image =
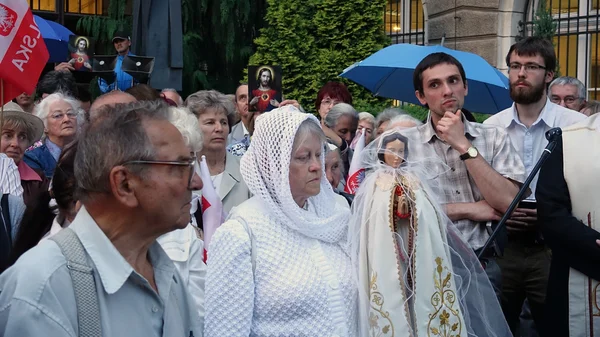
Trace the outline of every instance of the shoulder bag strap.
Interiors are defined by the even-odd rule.
[[[72,280],[75,296],[78,315],[79,337],[102,337],[101,324],[101,318],[97,292],[92,268],[87,261],[87,255],[81,242],[73,230],[65,228],[49,239],[57,243],[61,250],[67,261],[67,265]]]

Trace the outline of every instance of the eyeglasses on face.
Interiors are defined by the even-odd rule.
[[[59,112],[51,114],[50,117],[55,120],[61,120],[63,119],[65,115],[70,119],[74,119],[77,117],[77,113],[72,111],[70,111],[65,113]]]
[[[340,101],[328,98],[321,100],[321,105],[329,106],[333,106],[337,104],[342,103]]]
[[[558,96],[551,96],[550,99],[550,101],[556,104],[560,104],[562,100],[563,102],[567,104],[572,104],[580,100],[581,99],[580,97],[568,96],[562,98]]]
[[[148,160],[137,160],[125,162],[123,165],[162,165],[181,166],[185,166],[189,167],[190,171],[188,181],[188,186],[187,184],[188,189],[192,189],[191,188],[193,177],[197,163],[197,158],[198,157],[194,156],[189,159],[178,161],[170,161]]]
[[[516,62],[514,62],[509,64],[509,72],[518,72],[522,69],[524,68],[526,73],[530,73],[535,72],[541,69],[546,70],[547,68],[541,65],[534,63],[521,64]]]

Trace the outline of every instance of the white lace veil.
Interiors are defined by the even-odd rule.
[[[462,238],[459,232],[444,212],[437,198],[436,177],[445,172],[448,168],[433,152],[415,151],[415,146],[423,146],[415,128],[410,129],[393,129],[386,132],[366,147],[361,155],[367,174],[355,196],[352,206],[352,216],[350,221],[348,242],[351,258],[357,272],[356,280],[359,285],[359,317],[360,336],[391,336],[389,323],[381,318],[385,318],[385,312],[379,317],[373,317],[373,308],[384,302],[398,301],[402,305],[415,300],[415,293],[419,291],[419,284],[423,285],[422,280],[416,279],[415,292],[407,292],[407,297],[394,294],[393,298],[378,295],[374,297],[371,284],[365,288],[365,273],[361,271],[361,254],[364,254],[364,241],[370,239],[360,232],[373,233],[365,229],[371,226],[390,226],[391,203],[389,195],[377,190],[381,183],[381,176],[394,178],[389,181],[395,181],[402,176],[414,178],[421,191],[418,195],[427,197],[428,212],[434,212],[441,229],[441,241],[445,251],[447,260],[452,261],[445,266],[449,272],[449,276],[463,320],[463,330],[460,335],[454,331],[451,335],[462,336],[501,337],[512,336],[496,296],[484,270],[473,251]],[[392,168],[379,159],[386,142],[398,136],[404,139],[406,147],[404,164],[397,168]],[[398,335],[403,331],[415,337],[438,335],[432,330],[423,328],[422,322],[417,319],[405,329],[396,328],[394,334]],[[431,250],[420,248],[414,245],[412,251],[406,251],[401,236],[395,233],[395,239],[402,254],[410,259]],[[394,270],[386,275],[379,275],[379,278],[388,277],[388,282],[398,282],[404,290],[412,287],[407,281],[407,274],[400,275]],[[418,301],[420,311],[429,312],[422,306],[435,306],[433,295],[430,301]],[[435,269],[425,272],[419,271],[417,265],[413,275],[435,275]],[[415,242],[423,232],[425,223],[419,223],[419,228],[415,235]],[[368,282],[372,282],[372,275],[368,275]],[[435,256],[428,256],[427,259],[434,260]],[[426,155],[416,158],[417,153]],[[411,195],[404,188],[405,195]]]
[[[319,194],[308,199],[309,206],[307,210],[299,207],[292,197],[289,181],[291,180],[289,168],[292,152],[293,143],[300,124],[308,119],[318,125],[318,120],[312,115],[301,112],[293,106],[286,106],[262,115],[257,118],[250,146],[241,160],[240,169],[243,178],[253,195],[261,199],[275,220],[304,235],[327,242],[345,244],[349,215],[349,211],[338,204],[331,186],[326,178],[324,164],[324,149],[321,157],[322,175]]]

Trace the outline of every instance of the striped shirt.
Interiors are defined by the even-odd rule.
[[[464,162],[460,157],[461,153],[453,149],[438,137],[429,115],[427,123],[401,132],[408,138],[409,150],[407,156],[408,162],[423,162],[430,176],[436,176],[428,182],[433,185],[437,200],[440,204],[463,203],[471,203],[484,200],[483,196],[469,172]],[[496,126],[470,122],[463,118],[466,137],[493,169],[506,178],[517,183],[522,183],[525,179],[525,169],[522,161],[512,145],[505,130]],[[484,224],[467,219],[463,219],[453,222],[462,234],[464,240],[475,250],[482,247],[489,236]]]
[[[2,194],[11,194],[17,196],[22,196],[24,191],[21,184],[20,174],[19,176],[18,168],[12,158],[7,157],[4,153],[0,153],[0,190]]]

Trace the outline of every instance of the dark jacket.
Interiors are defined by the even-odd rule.
[[[562,139],[559,138],[557,146],[541,169],[536,191],[536,196],[538,207],[539,222],[543,225],[541,229],[547,244],[552,250],[552,259],[546,298],[545,323],[541,328],[541,336],[569,336],[569,275],[572,268],[595,280],[600,280],[600,249],[594,240],[600,239],[600,233],[582,223],[572,215],[572,206],[568,186],[564,178]]]

